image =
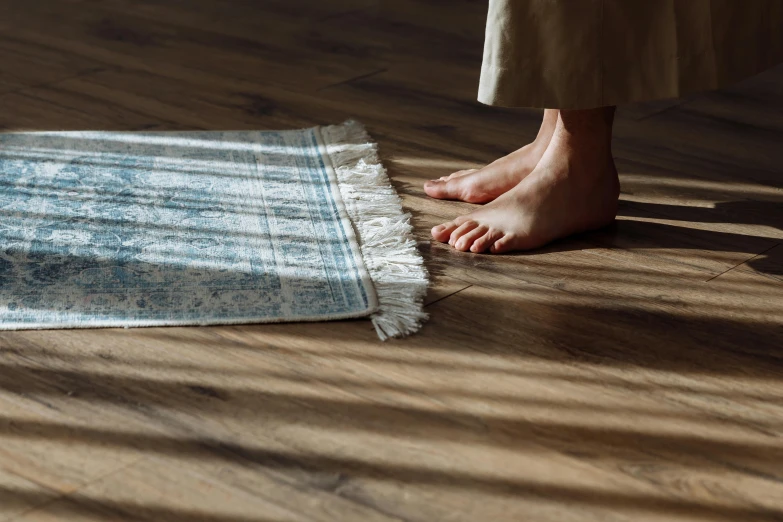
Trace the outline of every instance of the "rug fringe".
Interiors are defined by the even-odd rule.
[[[381,340],[408,335],[417,331],[428,316],[423,310],[423,301],[428,285],[428,276],[422,257],[417,249],[410,220],[411,215],[403,212],[401,200],[392,186],[378,157],[377,148],[361,124],[355,121],[348,121],[341,125],[322,127],[321,132],[337,178],[340,192],[357,235],[363,257],[378,296],[379,310],[370,317]]]

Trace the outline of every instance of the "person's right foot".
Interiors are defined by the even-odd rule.
[[[513,188],[535,168],[549,145],[557,120],[557,110],[547,110],[544,115],[541,128],[535,141],[482,168],[459,171],[436,180],[430,180],[424,186],[425,193],[431,197],[439,199],[459,200],[472,203],[487,203]]]

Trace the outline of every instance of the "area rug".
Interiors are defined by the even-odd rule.
[[[0,134],[0,329],[15,329],[225,324],[332,320],[363,317],[371,319],[381,339],[414,333],[426,317],[421,306],[428,278],[411,232],[410,220],[377,157],[376,148],[360,124],[349,121],[342,125],[291,131],[215,132],[32,132]]]

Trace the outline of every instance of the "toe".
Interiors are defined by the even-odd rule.
[[[466,169],[464,170],[457,171],[448,175],[443,176],[438,179],[441,181],[447,181],[453,179],[458,178],[476,171],[478,169]]]
[[[471,184],[465,176],[476,171],[473,169],[466,171],[460,171],[439,179],[427,181],[424,186],[425,193],[429,196],[438,199],[458,200],[471,201],[472,197]]]
[[[447,181],[442,178],[440,179],[430,180],[424,183],[424,190],[427,195],[431,197],[439,198],[442,191],[442,185]]]
[[[514,249],[514,235],[508,234],[504,235],[492,244],[489,251],[496,254],[500,254],[508,252]]]
[[[494,229],[490,229],[480,237],[476,239],[471,247],[471,251],[475,253],[479,253],[487,251],[498,240],[503,237],[503,233]]]
[[[475,240],[483,236],[488,230],[486,226],[480,225],[461,236],[454,244],[454,249],[464,252],[470,250]]]
[[[449,241],[450,245],[454,246],[459,239],[479,226],[475,221],[469,220],[463,223],[453,230],[450,236]]]
[[[438,180],[431,180],[426,182],[424,186],[424,191],[429,196],[438,199],[453,199],[453,192],[452,181],[440,179]]]
[[[466,170],[461,170],[453,173],[446,178],[451,179],[458,178],[475,172],[479,169],[464,169]]]
[[[433,238],[441,242],[448,242],[452,232],[456,229],[458,225],[454,221],[435,226],[431,231]]]

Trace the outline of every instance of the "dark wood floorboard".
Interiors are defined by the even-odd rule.
[[[432,318],[418,335],[381,344],[367,321],[298,325],[256,325],[198,328],[7,332],[0,334],[0,521],[137,520],[174,522],[383,521],[783,521],[783,67],[720,91],[620,108],[614,143],[622,184],[620,217],[613,227],[555,243],[539,251],[498,257],[462,254],[429,240],[429,227],[474,208],[470,204],[429,200],[420,188],[424,180],[491,161],[535,136],[540,110],[488,108],[475,101],[487,3],[470,0],[62,0],[0,4],[0,130],[70,129],[285,129],[359,119],[378,142],[384,162],[409,211],[433,281],[426,303]]]

